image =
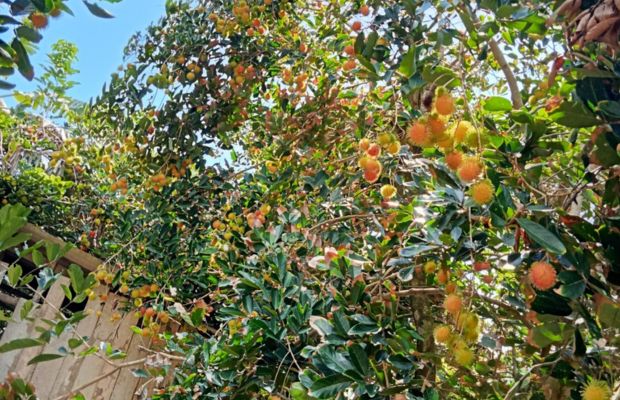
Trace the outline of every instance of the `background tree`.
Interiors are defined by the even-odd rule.
[[[609,399],[618,384],[619,275],[618,232],[618,140],[617,10],[613,2],[553,4],[549,3],[372,1],[358,2],[226,1],[169,3],[166,16],[128,46],[129,60],[123,73],[115,76],[87,114],[72,126],[72,138],[56,148],[55,165],[64,165],[60,177],[76,186],[61,196],[79,210],[69,222],[82,247],[105,258],[107,266],[95,276],[129,296],[128,307],[150,316],[137,331],[166,340],[166,350],[187,360],[175,367],[173,384],[157,389],[152,398],[426,398],[562,398]],[[32,214],[48,229],[64,236],[63,228],[42,210]],[[162,318],[180,323],[183,336],[160,332]],[[597,37],[579,28],[596,14]]]

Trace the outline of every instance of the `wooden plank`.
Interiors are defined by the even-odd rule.
[[[121,321],[111,322],[113,321],[100,321],[100,323],[116,325],[116,329],[113,335],[108,340],[112,345],[113,348],[123,351],[128,354],[133,334],[131,327],[137,324],[138,320],[134,312],[130,311],[123,316]],[[99,382],[93,386],[93,400],[108,400],[123,397],[113,397],[111,393],[115,390],[115,385],[120,375],[120,370],[105,379]],[[124,297],[113,295],[116,306],[115,312],[122,313],[122,309],[126,300]],[[118,362],[133,361],[127,357],[124,359],[116,361]],[[127,382],[120,382],[124,385]]]
[[[26,320],[21,320],[20,315],[21,310],[26,300],[24,299],[19,299],[13,313],[12,318],[14,322],[9,322],[6,327],[3,335],[0,339],[0,345],[10,342],[16,339],[29,337],[28,331],[31,326],[30,322]],[[16,360],[20,355],[22,351],[16,350],[1,354],[0,360],[0,377],[6,377],[9,371],[13,371],[12,367]]]
[[[116,330],[116,324],[109,323],[112,315],[116,310],[118,306],[118,300],[111,297],[106,303],[93,334],[94,345],[99,347],[102,342],[109,342]],[[83,365],[74,383],[74,389],[93,380],[103,374],[109,372],[115,367],[102,359],[98,357],[91,356]],[[95,398],[94,386],[90,386],[81,391],[85,398],[90,400]],[[109,378],[103,380],[108,384],[114,384]],[[100,354],[105,357],[101,351]]]
[[[50,329],[47,324],[41,323],[40,319],[47,319],[52,320],[58,317],[56,309],[59,309],[65,296],[64,292],[61,287],[61,284],[69,284],[69,279],[65,277],[60,277],[50,288],[46,296],[46,302],[39,307],[33,314],[35,321],[29,324],[28,331],[24,337],[35,337],[39,336],[39,332],[35,329],[38,324],[45,329]],[[44,346],[37,346],[24,349],[16,359],[11,368],[23,379],[30,380],[35,367],[35,365],[27,365],[30,360],[42,352]]]
[[[144,382],[144,380],[134,376],[130,369],[122,369],[115,383],[114,389],[111,395],[110,399],[133,399],[137,390]],[[133,333],[128,348],[127,356],[125,361],[130,361],[142,358],[148,355],[148,352],[140,348],[140,346],[147,348],[150,348],[150,339]]]
[[[95,356],[80,357],[74,356],[70,356],[64,358],[59,370],[63,373],[58,375],[50,392],[49,398],[56,398],[69,392],[73,388],[78,375],[84,362],[87,362]],[[93,333],[100,318],[98,313],[102,312],[105,303],[101,303],[100,296],[108,294],[109,288],[105,285],[101,285],[94,289],[96,296],[94,300],[89,300],[86,306],[86,310],[90,312],[88,316],[78,323],[75,329],[78,335],[82,337],[88,337],[87,341],[90,345],[94,344]],[[76,349],[77,354],[85,349],[85,346],[81,346]]]
[[[103,261],[96,257],[88,253],[76,248],[69,250],[66,255],[65,253],[64,259],[68,260],[70,263],[74,263],[80,266],[87,271],[95,271],[99,265],[103,264]],[[29,233],[32,235],[30,240],[34,242],[44,240],[64,246],[66,243],[62,240],[46,232],[37,226],[28,223],[23,227],[21,228],[20,232]]]
[[[62,377],[65,373],[61,373],[64,359],[67,357],[63,357],[54,360],[48,361],[35,365],[31,380],[38,393],[44,396],[52,392],[53,387],[58,377]],[[69,328],[59,336],[53,339],[43,348],[42,353],[47,354],[59,354],[59,348],[64,346],[68,350],[68,339],[74,336],[74,331]],[[68,285],[70,284],[69,280],[63,277],[60,279],[64,279],[63,284]]]

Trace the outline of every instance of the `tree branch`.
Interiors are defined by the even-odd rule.
[[[104,379],[118,371],[123,368],[132,366],[142,364],[146,361],[146,358],[142,358],[140,359],[116,365],[115,368],[105,373],[82,385],[65,394],[55,398],[54,400],[62,400],[66,399],[88,387]]]
[[[512,104],[514,109],[519,109],[524,106],[518,86],[516,78],[505,57],[496,39],[490,38],[488,42],[492,53],[499,65],[505,77],[511,93]],[[463,3],[462,8],[465,13],[470,17],[472,22],[477,25],[480,22],[478,18],[467,3]],[[467,28],[468,24],[464,23]]]

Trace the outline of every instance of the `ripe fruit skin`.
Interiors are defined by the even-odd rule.
[[[450,153],[449,153],[445,156],[445,160],[448,167],[452,170],[457,170],[461,164],[462,162],[462,153],[458,151],[454,151]]]
[[[375,158],[379,157],[381,153],[381,148],[378,144],[374,143],[372,144],[370,144],[366,152],[368,156]]]
[[[416,145],[422,147],[428,145],[430,142],[430,135],[427,129],[426,125],[420,122],[416,122],[408,128],[408,136],[411,142]]]
[[[446,125],[444,121],[438,117],[436,118],[432,117],[428,119],[428,125],[432,133],[438,135],[442,133],[446,130]]]
[[[451,335],[449,326],[444,325],[440,325],[435,328],[433,333],[435,341],[439,343],[447,343],[449,340]]]
[[[449,294],[444,301],[443,306],[446,311],[452,314],[458,314],[460,311],[462,307],[462,301],[461,297],[455,294]]]
[[[454,113],[455,109],[454,102],[450,94],[446,93],[437,97],[435,104],[435,109],[439,114],[444,115],[450,115]]]
[[[389,154],[394,155],[399,154],[401,149],[401,145],[400,142],[396,141],[393,142],[387,145],[386,150]]]
[[[48,20],[46,15],[38,13],[34,13],[29,16],[29,18],[36,29],[42,29],[48,26]]]
[[[371,170],[365,170],[363,175],[365,180],[369,183],[373,183],[377,181],[380,176],[381,171]]]
[[[473,126],[470,122],[466,121],[460,121],[456,126],[454,130],[454,139],[456,143],[461,143],[466,140],[468,133],[474,130]]]
[[[540,261],[532,263],[528,276],[530,281],[534,287],[542,291],[550,289],[554,287],[556,283],[556,279],[557,275],[555,269],[550,264],[545,262]]]
[[[494,192],[494,188],[490,181],[484,180],[473,185],[470,190],[470,194],[472,198],[476,204],[481,205],[486,204],[492,201]]]
[[[354,46],[350,45],[348,45],[344,48],[344,52],[348,55],[352,55],[351,56],[355,54],[355,51]]]
[[[360,7],[360,13],[364,16],[368,16],[369,14],[369,9],[368,5],[362,5],[364,6]]]
[[[466,182],[470,182],[476,179],[481,173],[482,169],[478,160],[474,158],[470,158],[463,160],[458,170],[458,174],[461,179]]]
[[[393,186],[388,184],[381,186],[380,192],[383,199],[387,200],[392,198],[396,195],[397,191],[397,189]]]
[[[605,382],[598,380],[591,380],[589,384],[585,387],[582,393],[582,400],[609,400],[611,397],[611,391],[609,387]]]
[[[347,60],[343,66],[343,69],[346,71],[350,71],[356,67],[356,63],[355,60],[351,59],[349,60]]]
[[[353,30],[357,32],[357,31],[361,30],[361,23],[360,21],[357,21],[353,22],[352,26],[351,26]]]
[[[456,285],[454,282],[450,282],[446,284],[446,286],[445,290],[447,294],[450,294],[455,293],[456,289]]]
[[[363,151],[367,151],[371,144],[371,143],[368,138],[364,138],[360,140],[358,144],[359,149]]]
[[[437,274],[437,279],[439,284],[445,284],[448,282],[449,274],[447,270],[443,269],[441,269]]]

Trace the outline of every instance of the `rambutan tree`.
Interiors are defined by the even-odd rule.
[[[172,383],[153,389],[150,398],[433,399],[609,399],[618,397],[620,306],[619,201],[620,81],[617,65],[619,13],[613,1],[550,3],[374,1],[236,1],[168,2],[166,17],[128,44],[128,61],[74,127],[72,139],[56,147],[53,157],[56,177],[88,192],[69,189],[60,197],[76,206],[74,241],[107,261],[82,290],[84,301],[96,284],[107,284],[127,296],[127,313],[139,312],[143,319],[134,330],[161,343],[161,352],[177,362],[135,371],[140,376],[173,374]],[[44,228],[62,236],[64,221],[53,221],[42,207],[29,216],[46,222]],[[180,333],[165,330],[171,320]],[[10,187],[3,196],[16,203]],[[26,277],[13,278],[14,287]]]

